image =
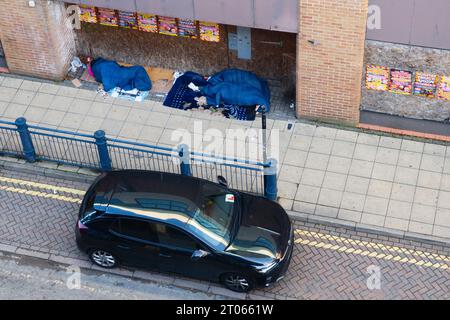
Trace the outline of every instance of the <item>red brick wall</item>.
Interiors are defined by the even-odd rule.
[[[28,1],[2,0],[0,14],[0,39],[3,45],[9,69],[13,73],[29,75],[44,78],[58,80],[63,79],[67,71],[74,52],[74,39],[73,30],[68,26],[64,5],[57,1],[38,0],[34,8],[28,6]]]
[[[299,30],[297,50],[297,113],[299,117],[323,120],[329,122],[336,122],[354,125],[358,123],[361,94],[361,79],[363,72],[363,60],[368,4],[368,0],[300,0],[300,11]],[[312,44],[308,41],[315,41],[317,44]]]

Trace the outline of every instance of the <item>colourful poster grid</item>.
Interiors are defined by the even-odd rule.
[[[219,24],[207,22],[200,21],[199,24],[200,35],[200,39],[204,41],[217,42],[221,41],[220,40],[220,29]]]
[[[158,28],[157,17],[156,15],[140,13],[137,13],[138,28],[140,31],[156,33],[158,32]]]
[[[366,88],[370,90],[382,91],[386,91],[389,89],[390,73],[389,68],[380,66],[367,65],[366,76]]]
[[[438,93],[438,98],[450,101],[450,76],[442,76],[440,81]]]
[[[390,89],[389,91],[396,94],[411,95],[412,93],[412,72],[403,70],[395,69],[391,69],[390,84]]]
[[[414,90],[414,94],[420,96],[431,98],[435,98],[436,92],[438,81],[438,77],[436,74],[432,74],[420,72],[417,72],[415,77]]]
[[[178,35],[182,37],[188,37],[194,39],[198,38],[198,32],[197,23],[195,20],[183,19],[178,19]]]
[[[118,19],[115,10],[104,8],[98,8],[98,18],[99,22],[101,25],[117,27],[118,25]]]
[[[81,22],[92,23],[97,23],[98,20],[97,19],[96,9],[97,8],[88,6],[80,5],[79,8],[79,18]]]
[[[120,11],[118,11],[119,19],[119,26],[122,27],[134,29],[138,29],[138,25],[136,15],[134,12]]]
[[[180,19],[164,16],[159,16],[151,14],[120,11],[106,8],[102,8],[80,5],[80,20],[84,22],[97,23],[107,26],[117,26],[141,30],[139,31],[158,33],[166,35],[186,37],[194,39],[200,38],[202,41],[220,42],[220,25],[215,23],[186,19]]]
[[[173,36],[177,36],[178,32],[177,23],[175,18],[162,16],[158,16],[158,23],[159,33],[161,34]]]

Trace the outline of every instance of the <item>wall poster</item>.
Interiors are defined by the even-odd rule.
[[[366,74],[366,88],[370,90],[385,91],[389,90],[389,85],[390,73],[389,68],[380,66],[367,65]]]
[[[134,29],[138,29],[138,25],[136,15],[134,12],[120,11],[118,11],[119,19],[119,26]]]
[[[205,41],[218,42],[220,41],[220,29],[219,24],[200,21],[199,24],[200,35],[200,39]]]
[[[436,92],[438,81],[438,76],[435,74],[430,74],[421,72],[417,72],[415,77],[414,92],[415,95],[431,98],[435,98]]]
[[[93,23],[97,23],[97,18],[96,9],[97,8],[88,6],[80,5],[79,8],[79,17],[81,22]]]
[[[409,95],[413,94],[412,93],[412,72],[408,71],[401,70],[395,69],[391,69],[390,84],[390,92],[398,94]]]
[[[173,36],[177,36],[178,34],[178,30],[176,20],[175,18],[162,16],[158,16],[158,20],[159,32],[161,34]]]
[[[438,98],[450,101],[450,76],[442,76],[440,81],[438,94]]]
[[[157,16],[155,15],[149,14],[137,13],[138,27],[140,31],[156,33],[158,32],[157,20]]]
[[[98,18],[99,22],[101,25],[118,27],[118,21],[116,13],[116,11],[112,9],[102,8],[98,8]]]
[[[183,19],[178,19],[178,35],[182,37],[186,37],[194,39],[198,38],[197,22],[195,20]]]

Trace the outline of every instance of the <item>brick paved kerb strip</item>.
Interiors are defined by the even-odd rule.
[[[368,225],[360,225],[325,217],[313,216],[297,212],[287,211],[293,220],[305,221],[333,226],[342,227],[352,230],[381,234],[434,244],[443,245],[450,245],[450,240],[422,235],[404,232],[382,228],[373,227]],[[41,175],[54,178],[59,178],[86,183],[91,183],[98,174],[91,171],[87,174],[65,171],[58,169],[51,169],[39,167],[35,165],[27,163],[21,160],[15,162],[7,160],[14,160],[15,159],[3,158],[0,162],[0,166],[8,170]],[[19,181],[24,185],[36,187],[41,187],[48,190],[53,190],[62,191],[80,196],[84,195],[84,191],[75,189],[59,187],[27,181]],[[69,197],[64,197],[59,200],[66,199],[74,203],[81,203],[80,199]],[[57,195],[43,194],[42,197],[57,199],[62,196]],[[11,181],[4,177],[4,182]],[[79,170],[85,170],[80,167]]]

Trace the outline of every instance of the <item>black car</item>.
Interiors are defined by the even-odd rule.
[[[76,227],[76,240],[79,248],[88,254],[91,260],[100,267],[113,268],[119,264],[154,269],[159,271],[176,273],[201,279],[220,282],[230,289],[239,292],[246,292],[255,287],[267,286],[283,278],[290,261],[293,245],[293,231],[291,222],[285,211],[276,203],[260,197],[228,189],[224,180],[219,184],[201,179],[174,174],[157,172],[128,170],[112,172],[100,175],[87,192],[80,208],[79,220]]]

